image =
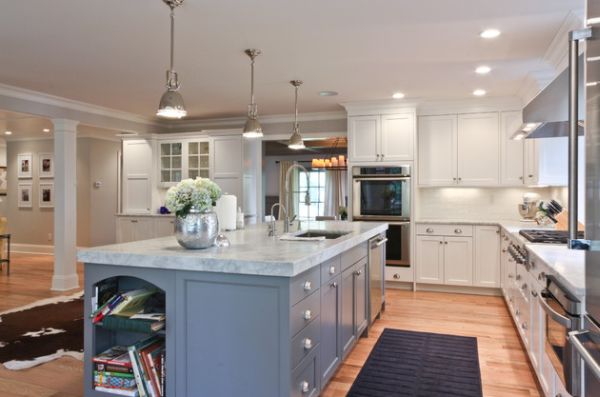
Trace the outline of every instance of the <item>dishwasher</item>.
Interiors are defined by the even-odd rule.
[[[369,285],[370,307],[370,324],[372,324],[376,318],[378,318],[382,310],[384,304],[385,298],[384,270],[386,254],[385,252],[387,239],[384,235],[378,235],[369,240]]]

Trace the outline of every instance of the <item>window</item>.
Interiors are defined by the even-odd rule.
[[[325,188],[326,171],[321,169],[321,170],[309,170],[310,192],[310,206],[305,205],[305,195],[308,187],[307,184],[307,179],[303,172],[296,175],[299,179],[298,190],[294,190],[294,199],[298,206],[298,219],[306,221],[309,220],[315,220],[316,216],[324,216]]]

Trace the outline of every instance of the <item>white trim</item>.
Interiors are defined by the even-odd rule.
[[[416,108],[421,100],[417,99],[413,99],[412,101],[398,100],[391,99],[391,100],[358,101],[356,102],[346,102],[341,104],[346,110],[348,116],[361,115],[388,114],[414,112]]]
[[[426,284],[417,282],[415,290],[422,291],[442,292],[459,293],[476,295],[497,296],[502,296],[502,292],[500,288],[477,287],[475,286],[458,286],[438,284]]]
[[[37,254],[44,255],[53,255],[54,251],[54,246],[52,245],[25,244],[23,243],[11,243],[11,253]]]
[[[565,18],[556,34],[544,55],[543,60],[552,66],[557,74],[563,70],[568,66],[568,33],[573,30],[584,28],[583,14],[570,11]]]
[[[514,96],[508,97],[471,98],[466,99],[437,101],[425,101],[418,106],[417,111],[417,116],[432,115],[437,115],[463,113],[476,113],[502,111],[508,111],[521,110],[523,106],[521,98]]]

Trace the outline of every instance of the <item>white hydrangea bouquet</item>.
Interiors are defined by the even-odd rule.
[[[221,188],[214,182],[207,178],[202,178],[198,177],[195,179],[184,179],[175,186],[171,187],[167,192],[165,206],[178,217],[184,217],[188,215],[192,209],[202,212],[210,211],[222,194]]]

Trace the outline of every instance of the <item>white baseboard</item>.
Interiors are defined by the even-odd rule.
[[[34,254],[45,255],[53,255],[54,251],[54,245],[43,245],[29,244],[15,243],[11,243],[11,252],[18,253]]]
[[[463,286],[442,285],[430,284],[423,284],[419,283],[415,286],[417,291],[425,291],[440,292],[457,293],[477,295],[498,296],[503,296],[500,288],[475,287]]]

